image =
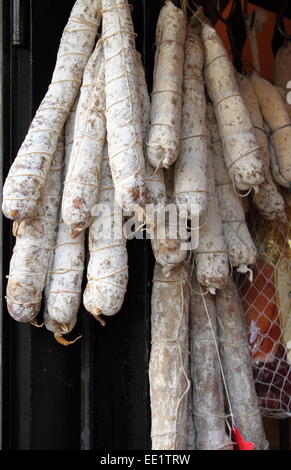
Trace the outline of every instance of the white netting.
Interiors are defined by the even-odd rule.
[[[291,415],[291,264],[291,209],[287,207],[287,222],[270,222],[261,218],[257,212],[252,215],[250,222],[251,232],[258,251],[258,259],[253,268],[253,282],[251,283],[246,275],[239,277],[238,283],[249,331],[249,342],[254,374],[255,383],[261,411],[266,416],[283,418]]]

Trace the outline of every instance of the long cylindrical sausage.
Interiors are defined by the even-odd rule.
[[[151,115],[147,146],[148,157],[151,164],[154,168],[161,167],[168,167],[174,163],[178,158],[180,146],[182,97],[183,64],[184,60],[184,48],[186,33],[186,25],[185,16],[182,10],[178,8],[170,1],[167,1],[160,12],[156,32],[156,47],[155,62],[153,78],[153,85]]]
[[[241,432],[245,440],[254,443],[257,450],[262,450],[268,447],[264,430],[256,393],[254,383],[248,345],[247,333],[243,309],[237,288],[233,281],[229,281],[226,287],[218,292],[215,298],[216,302],[218,326],[218,333],[221,359],[234,417],[235,425]]]
[[[87,273],[88,282],[83,297],[85,307],[95,318],[100,320],[100,315],[111,316],[119,312],[123,302],[128,280],[128,271],[127,258],[126,239],[123,233],[123,220],[121,208],[116,204],[114,197],[114,189],[107,150],[107,146],[105,143],[101,173],[101,182],[97,208],[101,212],[95,215],[95,219],[89,229],[89,248],[90,256]]]
[[[152,418],[151,432],[152,450],[185,450],[187,443],[187,417],[188,395],[190,384],[188,376],[188,323],[189,295],[188,274],[183,264],[171,271],[170,276],[166,278],[160,266],[156,263],[154,272],[152,296],[152,310],[151,319],[152,341],[149,368],[150,394]]]
[[[122,209],[130,211],[135,209],[136,205],[145,206],[148,195],[145,184],[145,166],[142,141],[141,116],[141,109],[137,71],[137,56],[135,46],[135,37],[130,8],[127,0],[103,0],[102,37],[105,60],[105,84],[108,151],[109,158],[115,190],[116,201]]]
[[[262,154],[263,150],[258,146],[248,112],[239,91],[235,78],[234,69],[229,59],[228,54],[224,46],[215,29],[208,24],[202,23],[202,39],[205,49],[205,58],[204,75],[208,92],[213,104],[218,123],[223,146],[227,169],[234,184],[239,190],[248,190],[253,187],[256,191],[256,187],[264,181],[262,159]]]
[[[74,102],[81,83],[84,69],[92,50],[101,18],[101,0],[77,0],[73,8],[68,22],[63,33],[58,52],[56,64],[51,83],[47,92],[39,107],[31,124],[27,135],[11,167],[3,189],[3,211],[6,216],[14,220],[21,220],[36,217],[38,202],[43,187],[57,146],[57,142],[67,117]]]
[[[85,235],[84,231],[78,234],[78,236],[73,238],[70,232],[70,228],[64,223],[61,210],[60,209],[58,224],[55,247],[52,262],[48,274],[45,288],[46,300],[44,312],[44,322],[47,329],[55,334],[57,339],[71,332],[75,325],[77,320],[77,315],[81,301],[81,287],[84,269],[85,249]],[[77,99],[66,122],[65,133],[65,159],[63,171],[63,180],[65,179],[72,149],[74,137],[74,128],[78,98]],[[63,344],[66,344],[66,340],[63,340]]]
[[[99,40],[85,68],[83,81],[76,113],[76,119],[74,133],[74,141],[66,176],[62,205],[62,210],[64,222],[70,227],[72,233],[81,231],[88,227],[92,221],[92,211],[98,199],[102,155],[106,136],[105,105],[104,57],[102,44]]]
[[[185,53],[183,87],[183,99],[181,129],[181,149],[180,154],[175,166],[175,175],[174,196],[180,215],[190,219],[194,215],[200,219],[200,224],[202,224],[202,220],[206,214],[208,197],[207,190],[207,179],[206,170],[208,150],[207,140],[206,111],[205,92],[203,75],[204,53],[203,45],[197,31],[197,26],[193,18],[188,22],[185,49]]]
[[[209,294],[203,296],[195,275],[191,279],[192,290],[190,301],[190,310],[189,315],[190,333],[191,375],[192,379],[193,395],[192,403],[195,422],[196,436],[196,450],[232,450],[231,440],[226,432],[225,423],[224,396],[223,387],[216,346],[214,345],[217,338],[217,325],[215,301],[214,296]]]
[[[11,259],[7,287],[7,307],[10,314],[15,320],[25,322],[31,321],[35,318],[39,311],[41,306],[42,295],[48,270],[50,266],[55,244],[56,231],[61,189],[61,177],[64,148],[63,135],[59,140],[58,147],[53,159],[43,191],[37,207],[37,216],[32,220],[26,220],[19,222],[14,221],[14,233],[16,237],[16,241]]]

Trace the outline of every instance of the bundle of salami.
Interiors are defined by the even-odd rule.
[[[291,360],[290,313],[289,228],[289,211],[277,183],[287,187],[291,182],[291,167],[289,156],[291,145],[291,122],[280,91],[258,75],[244,76],[236,73],[223,43],[200,9],[189,16],[185,1],[182,10],[167,0],[161,10],[157,25],[153,88],[150,100],[141,58],[135,48],[135,35],[128,0],[77,0],[63,34],[51,83],[6,179],[3,195],[3,213],[13,221],[13,232],[16,238],[7,285],[7,309],[15,320],[35,324],[45,292],[44,324],[62,346],[73,343],[64,338],[75,326],[82,295],[85,308],[104,326],[104,317],[118,313],[122,305],[128,281],[125,217],[133,212],[150,233],[155,263],[152,296],[152,340],[149,374],[152,421],[152,448],[156,450],[196,449],[229,450],[243,448],[268,449],[260,409],[289,413],[289,364]],[[174,221],[169,217],[162,218],[168,204],[175,207],[180,225],[196,232],[197,244],[188,243],[189,231],[173,235]],[[249,231],[242,200],[250,193],[258,215]],[[86,289],[82,294],[85,252],[85,232],[89,231],[89,258]],[[239,290],[233,279],[235,271],[239,277]],[[163,237],[159,231],[161,219],[164,223]],[[148,205],[154,205],[154,213],[146,211]],[[101,38],[97,33],[102,18]]]

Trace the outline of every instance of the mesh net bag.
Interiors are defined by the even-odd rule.
[[[261,218],[257,212],[252,214],[250,224],[252,235],[258,251],[258,259],[253,268],[253,281],[251,282],[247,276],[239,277],[238,283],[248,327],[250,352],[252,361],[256,389],[262,414],[271,417],[283,418],[291,416],[291,269],[291,208],[287,208],[287,222],[270,222]]]

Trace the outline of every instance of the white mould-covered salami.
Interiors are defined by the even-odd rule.
[[[169,168],[171,169],[165,170],[167,174],[166,183],[166,188],[167,200],[169,211],[162,213],[161,212],[157,214],[154,235],[151,240],[153,252],[156,260],[162,267],[164,273],[167,277],[171,270],[186,259],[188,251],[184,245],[183,234],[179,234],[179,222],[177,217],[176,208],[173,202],[174,174],[174,167]]]
[[[188,321],[189,295],[188,274],[182,264],[171,272],[170,277],[166,278],[163,273],[160,265],[156,263],[154,273],[151,305],[152,305],[151,321],[152,341],[149,368],[150,393],[152,420],[151,428],[152,450],[185,450],[187,443],[187,418],[188,396],[190,385],[188,374]]]
[[[207,110],[209,128],[211,136],[213,163],[216,187],[216,193],[218,197],[220,213],[221,217],[223,234],[228,250],[229,261],[233,267],[237,267],[239,272],[245,272],[249,269],[247,266],[254,263],[256,259],[257,252],[246,223],[244,211],[241,200],[235,192],[226,167],[223,155],[223,149],[216,120],[211,103],[208,103]]]
[[[145,151],[145,180],[147,188],[149,192],[149,199],[152,204],[154,204],[157,212],[163,207],[166,205],[166,192],[163,169],[161,168],[155,171],[148,161],[146,150],[146,141],[149,123],[151,104],[145,77],[145,73],[140,54],[137,54],[137,62],[139,82],[139,89],[141,100],[141,119],[142,127],[143,147]],[[152,220],[148,221],[152,223]]]
[[[144,206],[147,201],[147,192],[144,180],[145,166],[142,143],[141,110],[137,69],[137,56],[135,48],[135,37],[130,8],[127,0],[103,0],[103,17],[102,21],[103,27],[102,37],[105,60],[105,84],[108,151],[110,164],[115,190],[116,201],[122,209],[129,211],[134,210],[137,205]]]
[[[274,148],[278,165],[280,171],[280,175],[284,181],[284,186],[288,187],[291,182],[291,161],[290,157],[291,137],[291,122],[286,108],[281,96],[276,87],[256,73],[253,73],[251,77],[251,81],[254,87],[261,108],[262,114],[271,131],[271,141]]]
[[[269,139],[269,144],[268,146],[270,158],[270,167],[272,175],[277,184],[279,184],[288,189],[289,189],[289,185],[287,185],[286,181],[282,176],[276,155],[275,150],[273,146],[271,141]],[[265,124],[264,128],[269,130],[269,129]]]
[[[167,201],[166,192],[163,169],[159,169],[156,173],[153,168],[146,160],[146,165],[145,180],[149,193],[149,198],[152,204],[154,204],[155,208],[157,212],[165,206]]]
[[[216,288],[221,288],[227,283],[229,274],[229,266],[227,250],[223,235],[223,231],[220,211],[215,189],[214,171],[212,165],[213,160],[211,148],[209,144],[208,151],[207,177],[208,179],[208,207],[206,223],[200,228],[199,235],[199,243],[194,256],[196,267],[197,277],[200,284],[210,289],[211,293],[214,293]]]
[[[62,135],[58,140],[57,150],[53,158],[51,166],[40,198],[38,202],[36,218],[32,220],[24,220],[19,223],[15,221],[13,227],[13,232],[16,237],[16,241],[11,259],[6,293],[7,307],[10,314],[16,321],[28,322],[34,320],[40,309],[43,289],[44,289],[47,272],[50,266],[54,248],[61,188],[61,175],[64,150],[64,140]]]
[[[165,238],[158,238],[159,234],[155,233],[155,236],[151,239],[153,252],[156,260],[162,266],[164,274],[167,276],[169,276],[171,270],[181,263],[186,259],[188,251],[186,249],[182,249],[182,241],[178,238],[171,238],[170,227],[166,221],[165,232]]]
[[[74,6],[67,24],[64,30],[60,44],[55,68],[50,86],[31,124],[26,137],[11,167],[3,189],[3,212],[9,218],[16,220],[21,220],[35,217],[37,212],[38,200],[45,182],[57,144],[58,139],[70,110],[74,102],[82,80],[83,70],[92,51],[101,16],[101,0],[77,0]]]
[[[264,218],[271,220],[277,218],[285,220],[285,214],[284,210],[285,206],[284,201],[273,180],[270,171],[270,156],[268,146],[268,137],[267,132],[264,127],[264,122],[259,103],[253,86],[249,78],[238,74],[237,79],[240,92],[243,98],[253,124],[258,144],[263,148],[263,159],[265,179],[260,185],[257,193],[253,195],[253,200],[256,206]]]
[[[58,226],[58,231],[53,263],[52,267],[48,274],[48,280],[46,305],[46,309],[44,313],[44,319],[46,328],[59,336],[70,333],[76,324],[78,311],[80,306],[82,293],[81,288],[84,268],[85,248],[84,232],[82,232],[76,237],[72,238],[68,226],[60,219]]]
[[[257,189],[258,185],[263,182],[262,150],[257,144],[253,127],[248,113],[242,98],[239,92],[235,77],[234,70],[222,41],[213,27],[203,22],[202,29],[202,38],[205,49],[205,60],[204,75],[209,95],[213,103],[216,116],[223,145],[227,169],[234,184],[239,190],[248,190],[251,188]]]
[[[217,340],[217,325],[215,301],[215,297],[209,294],[203,296],[195,275],[194,274],[191,281],[192,289],[190,300],[189,322],[190,328],[190,356],[193,397],[192,403],[195,422],[196,436],[196,450],[231,450],[232,446],[231,441],[226,432],[225,421],[224,398],[223,386],[217,351],[215,344],[215,340]]]
[[[205,94],[203,74],[204,54],[203,45],[197,31],[197,26],[193,18],[188,22],[185,50],[184,72],[183,83],[183,99],[181,129],[181,149],[179,158],[176,163],[175,168],[175,177],[174,196],[180,215],[190,219],[193,213],[202,220],[207,208],[207,178],[206,174],[207,156],[207,143],[206,112]]]
[[[175,162],[178,157],[180,148],[181,117],[182,101],[182,92],[184,49],[186,33],[186,21],[185,16],[182,10],[174,6],[172,2],[167,0],[160,12],[156,32],[156,43],[155,64],[153,78],[153,82],[152,103],[147,147],[148,157],[151,164],[154,168],[161,167],[168,167]]]
[[[87,273],[88,280],[83,299],[86,310],[90,312],[95,318],[100,320],[100,315],[111,316],[119,312],[123,302],[128,280],[127,252],[126,245],[126,240],[123,233],[123,222],[122,211],[116,203],[114,197],[114,189],[107,151],[107,144],[105,144],[102,164],[100,189],[98,202],[99,212],[89,229],[89,248],[90,256]]]
[[[51,331],[58,337],[71,332],[75,325],[77,320],[77,315],[81,301],[81,287],[84,269],[85,247],[85,232],[83,231],[73,238],[70,232],[70,228],[64,223],[62,216],[62,212],[60,211],[54,254],[50,269],[48,273],[46,284],[46,301],[44,313],[44,320],[46,328]],[[70,113],[66,124],[65,139],[65,150],[66,154],[63,175],[64,180],[68,166],[73,142],[77,100],[74,107]]]
[[[224,289],[219,291],[215,297],[217,311],[218,329],[218,334],[220,346],[220,352],[223,369],[230,399],[235,425],[243,435],[244,439],[255,444],[255,449],[259,450],[268,449],[268,443],[266,439],[254,384],[249,352],[247,333],[244,314],[241,302],[237,288],[232,279]]]
[[[62,209],[64,222],[70,227],[72,233],[81,231],[90,225],[92,218],[91,212],[95,204],[97,203],[100,177],[101,164],[106,133],[105,110],[105,101],[104,60],[102,42],[98,41],[94,51],[89,60],[85,68],[83,81],[77,109],[74,133],[74,141],[65,182],[65,186],[62,203]]]

